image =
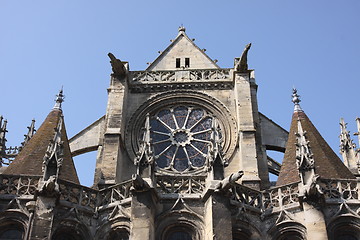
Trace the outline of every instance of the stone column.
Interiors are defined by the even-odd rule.
[[[31,224],[31,228],[29,236],[28,240],[29,239],[34,240],[38,240],[51,239],[53,218],[54,216],[54,212],[53,210],[55,206],[56,198],[41,196],[39,196],[36,201],[36,205],[33,218],[33,222]]]
[[[134,191],[131,204],[131,233],[130,240],[154,240],[155,238],[154,218],[155,212],[155,205],[153,199],[153,195],[150,190],[144,191]]]
[[[221,240],[232,240],[232,221],[230,207],[229,199],[222,194],[217,192],[213,192],[211,196],[210,195],[205,204],[205,240],[214,240],[212,239]]]
[[[314,206],[304,202],[303,205],[304,212],[305,226],[307,230],[307,239],[326,240],[328,240],[326,226],[325,219],[323,213],[318,209]]]
[[[118,170],[118,164],[121,160],[122,143],[121,145],[122,130],[123,108],[126,89],[126,75],[123,79],[119,79],[111,75],[111,83],[108,89],[108,100],[106,113],[105,120],[105,124],[104,135],[102,141],[102,146],[98,150],[98,155],[96,165],[95,176],[94,183],[102,185],[113,184],[116,182],[116,174]]]
[[[227,176],[230,172],[236,172],[240,170],[244,170],[244,175],[242,178],[242,183],[256,188],[260,188],[260,183],[258,163],[258,158],[256,136],[256,122],[254,118],[254,114],[257,114],[257,102],[253,93],[254,83],[250,83],[250,73],[239,73],[235,72],[234,78],[235,84],[234,88],[237,113],[237,117],[239,132],[239,159],[234,159],[233,161],[227,170]]]

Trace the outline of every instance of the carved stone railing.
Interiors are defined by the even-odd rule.
[[[258,191],[254,189],[235,183],[231,190],[232,195],[230,200],[232,204],[238,206],[245,207],[259,213],[268,212],[274,212],[279,211],[283,209],[291,208],[299,206],[299,190],[298,183],[295,183],[274,188],[264,191]]]
[[[200,196],[203,192],[205,188],[205,184],[206,176],[156,176],[156,189],[160,195],[170,197],[175,197],[179,195],[188,196]]]
[[[320,179],[319,186],[320,184],[320,189],[323,193],[325,197],[325,200],[330,203],[332,202],[336,203],[345,201],[352,202],[350,201],[359,202],[360,200],[360,196],[359,192],[360,184],[356,179],[352,180],[324,179]]]
[[[60,193],[60,199],[58,200],[70,203],[78,206],[85,207],[89,208],[93,210],[97,207],[98,191],[94,189],[83,186],[59,179],[58,181]]]
[[[130,190],[132,186],[132,180],[129,180],[115,185],[108,188],[103,189],[99,191],[99,201],[98,206],[101,207],[105,207],[113,203],[120,203],[125,200],[130,198]]]
[[[198,69],[194,70],[187,70],[165,71],[131,71],[131,80],[133,83],[142,82],[150,83],[153,82],[161,82],[194,81],[217,81],[221,80],[230,79],[230,69]]]
[[[234,205],[240,205],[251,209],[257,211],[262,212],[260,211],[264,208],[263,205],[263,196],[262,192],[247,187],[239,184],[235,183],[232,188],[231,191],[232,195],[231,196],[230,202]]]
[[[2,197],[28,196],[34,195],[38,186],[39,181],[41,177],[39,176],[25,176],[11,175],[7,175],[1,174],[0,177],[0,195],[2,195]]]
[[[271,211],[276,211],[284,209],[286,209],[299,206],[299,183],[293,183],[286,185],[277,187],[263,192],[264,200],[263,198],[264,209],[265,211],[271,209],[273,210]]]

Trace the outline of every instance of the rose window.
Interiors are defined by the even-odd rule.
[[[212,123],[213,119],[211,115],[203,109],[196,107],[175,106],[177,107],[169,107],[161,110],[150,119],[150,125],[151,143],[156,164],[158,168],[180,172],[199,169],[205,166],[210,152],[212,131]]]

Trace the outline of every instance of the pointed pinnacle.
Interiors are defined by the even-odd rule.
[[[54,105],[53,109],[57,109],[61,110],[61,105],[64,100],[65,96],[63,94],[63,86],[59,92],[60,93],[56,95],[55,106]]]
[[[30,125],[31,126],[26,127],[28,128],[28,133],[24,135],[24,142],[21,143],[22,147],[26,145],[31,138],[32,138],[36,131],[35,128],[35,119],[33,119]]]
[[[299,103],[301,102],[300,97],[301,96],[297,94],[297,89],[295,88],[293,88],[292,101],[294,104],[294,112],[303,112],[303,110],[301,108]]]

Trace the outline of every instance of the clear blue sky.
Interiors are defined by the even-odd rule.
[[[129,61],[131,70],[142,70],[157,57],[159,50],[164,50],[176,35],[178,27],[183,23],[190,38],[195,38],[197,46],[207,49],[207,54],[218,61],[220,67],[232,67],[234,58],[239,57],[245,45],[249,42],[253,44],[249,54],[249,67],[255,69],[260,111],[288,130],[293,108],[290,97],[292,87],[296,85],[302,98],[302,107],[323,136],[338,154],[339,117],[344,117],[352,133],[356,131],[355,117],[360,116],[358,105],[360,57],[360,0],[336,1],[242,1],[92,1],[86,0],[68,1],[10,1],[0,0],[0,112],[8,121],[8,145],[19,145],[32,118],[36,119],[38,128],[54,104],[54,97],[63,84],[66,97],[63,107],[69,138],[100,117],[105,113],[109,80],[111,69],[107,53],[111,52],[123,61]],[[95,154],[75,158],[82,184],[91,185],[95,161]]]

